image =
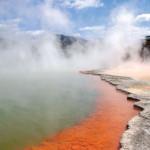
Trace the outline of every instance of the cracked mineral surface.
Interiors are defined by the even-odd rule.
[[[125,92],[128,94],[127,98],[131,100],[131,99],[136,101],[134,104],[134,106],[138,107],[142,110],[141,111],[138,115],[131,119],[128,123],[128,127],[126,131],[123,134],[120,142],[121,146],[120,150],[150,150],[150,82],[148,81],[137,80],[129,77],[119,76],[106,74],[96,71],[87,72],[95,75],[99,75],[101,78],[102,79],[116,86],[117,89]]]

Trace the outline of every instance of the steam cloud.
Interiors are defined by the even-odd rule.
[[[13,70],[17,69],[22,70],[52,70],[52,69],[56,70],[77,69],[75,70],[86,69],[91,69],[98,68],[111,67],[122,63],[125,61],[126,57],[130,56],[130,60],[139,61],[138,52],[142,45],[142,41],[144,36],[149,33],[149,29],[142,27],[138,26],[137,20],[137,16],[134,15],[134,12],[130,11],[125,7],[119,7],[121,8],[114,9],[110,16],[109,20],[110,23],[107,27],[103,28],[103,36],[99,39],[87,40],[83,46],[77,41],[67,48],[70,52],[70,58],[66,57],[63,53],[63,49],[61,48],[61,44],[56,35],[51,32],[46,30],[36,31],[23,31],[19,28],[17,24],[17,20],[14,21],[13,24],[8,22],[0,24],[0,70]],[[44,9],[44,14],[48,17],[52,17],[44,8],[49,6],[45,5],[47,6],[42,6],[42,10]],[[61,25],[68,24],[68,21],[65,15],[65,22],[60,22]],[[58,15],[62,14],[58,10],[50,9]],[[57,22],[54,23],[57,24]]]

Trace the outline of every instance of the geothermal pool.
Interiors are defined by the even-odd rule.
[[[65,128],[71,127],[72,125],[76,124],[85,118],[94,110],[96,103],[96,96],[101,93],[95,90],[92,86],[90,77],[84,76],[77,73],[67,73],[57,72],[53,73],[47,72],[14,72],[8,73],[0,73],[0,150],[18,150],[23,149],[27,146],[39,144],[44,138],[51,136],[59,132]]]
[[[69,128],[66,128],[53,136],[49,136],[38,144],[39,145],[31,146],[28,147],[24,150],[116,150],[120,148],[120,139],[122,135],[126,128],[127,122],[134,116],[138,113],[138,109],[133,109],[133,104],[131,101],[127,101],[127,96],[126,94],[116,90],[113,86],[105,82],[100,80],[99,77],[96,77],[92,80],[100,94],[96,97],[97,101],[96,100],[96,105],[93,112],[86,118],[84,119],[79,123],[74,125]]]

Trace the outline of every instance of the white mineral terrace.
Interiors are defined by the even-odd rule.
[[[119,76],[106,74],[102,73],[99,71],[93,70],[95,71],[88,71],[84,73],[86,73],[100,76],[102,80],[104,80],[117,87],[115,88],[117,89],[126,92],[128,95],[128,99],[133,100],[135,101],[134,106],[140,108],[141,110],[139,114],[133,118],[128,122],[127,129],[123,134],[120,142],[121,146],[120,150],[149,150],[150,148],[150,82],[148,81],[137,80],[129,77]]]

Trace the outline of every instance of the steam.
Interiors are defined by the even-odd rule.
[[[16,30],[8,29],[7,27],[3,27],[3,31],[5,32],[0,34],[2,35],[1,39],[0,64],[1,69],[29,69],[46,68],[50,63],[52,67],[56,67],[57,64],[61,64],[61,63],[57,61],[61,60],[59,58],[58,51],[56,51],[57,45],[56,41],[55,43],[55,38],[56,37],[51,34],[50,35],[46,33],[32,33],[24,32],[26,33]]]
[[[145,35],[149,32],[149,29],[142,27],[138,26],[137,20],[134,12],[130,11],[125,7],[115,9],[111,14],[109,23],[107,27],[103,28],[103,35],[100,39],[86,40],[85,45],[77,41],[67,48],[70,53],[70,57],[66,57],[63,53],[60,41],[56,35],[48,30],[32,31],[24,31],[19,28],[17,23],[1,23],[0,26],[0,70],[30,70],[34,71],[39,70],[76,70],[87,69],[104,68],[108,68],[116,66],[125,62],[128,56],[130,61],[140,61],[139,55],[138,55],[142,45],[142,40]],[[44,10],[44,15],[47,17],[54,17],[47,11],[49,6],[46,2],[46,6],[42,6],[42,10]],[[59,23],[64,26],[66,23],[68,26],[68,21],[66,17],[62,16],[65,18],[65,22],[60,21]],[[57,14],[61,17],[60,12],[51,8],[53,12]],[[54,23],[57,24],[56,20]]]

